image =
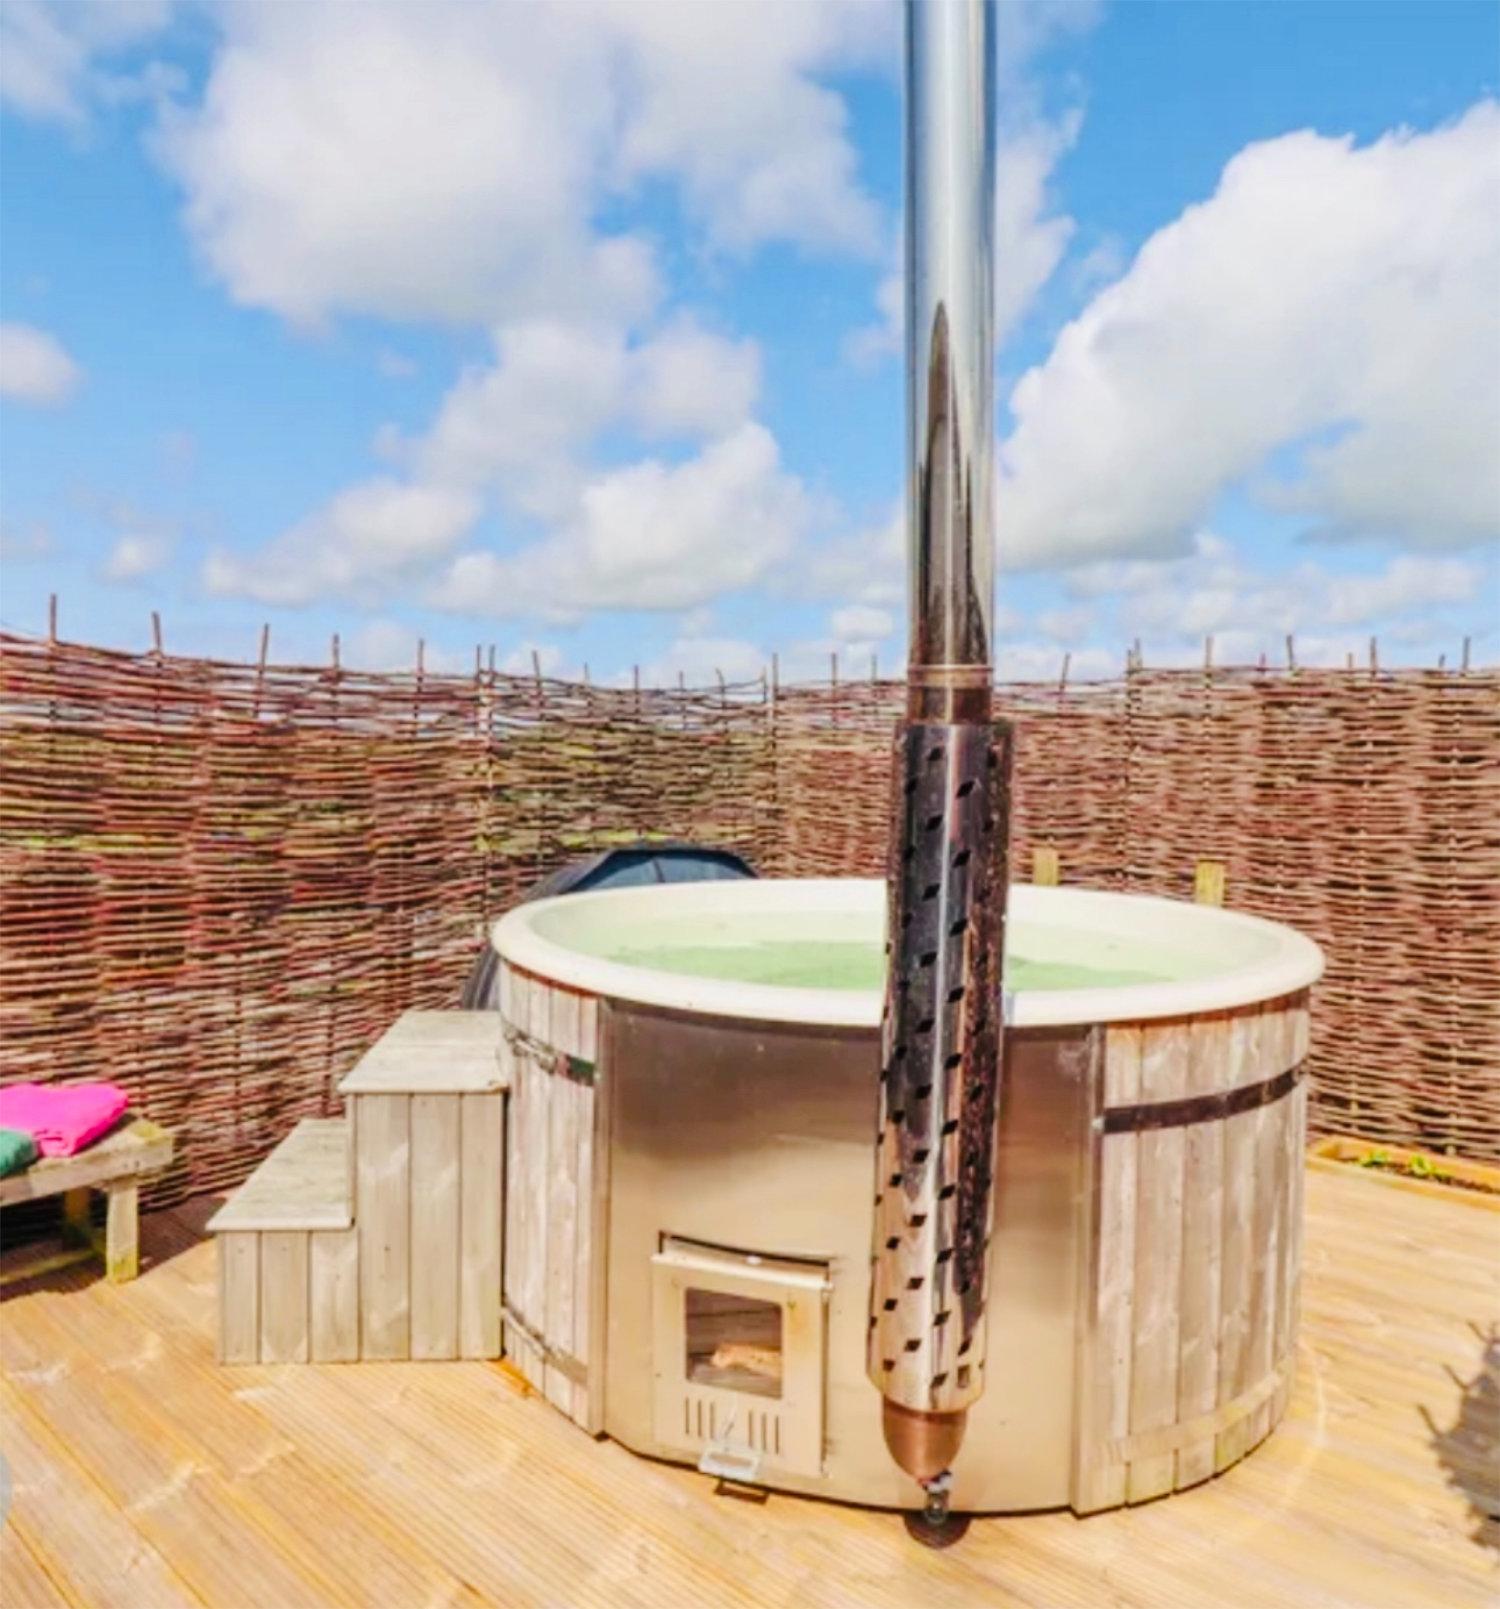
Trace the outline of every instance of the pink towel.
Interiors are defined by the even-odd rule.
[[[69,1086],[19,1084],[0,1087],[0,1126],[31,1133],[41,1157],[72,1155],[109,1130],[127,1108],[126,1092],[106,1082]]]

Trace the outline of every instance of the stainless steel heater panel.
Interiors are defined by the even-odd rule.
[[[828,1269],[822,1474],[801,1473],[767,1459],[762,1478],[771,1486],[895,1508],[910,1507],[912,1486],[882,1443],[878,1394],[863,1369],[873,1211],[869,1168],[876,1099],[870,1070],[879,1052],[875,1032],[709,1019],[614,1001],[608,1013],[601,1073],[608,1092],[610,1178],[606,1431],[629,1447],[656,1456],[692,1462],[693,1449],[656,1433],[654,1260],[673,1238],[735,1254],[806,1260]],[[1012,1032],[999,1129],[1001,1166],[995,1189],[989,1322],[1005,1339],[955,1465],[954,1504],[979,1512],[1041,1508],[1068,1502],[1079,1268],[1087,1228],[1088,1144],[1097,1033],[1081,1028]]]

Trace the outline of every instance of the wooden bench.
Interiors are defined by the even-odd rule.
[[[116,1283],[134,1279],[138,1272],[138,1205],[140,1184],[165,1170],[173,1157],[173,1135],[147,1119],[127,1115],[107,1136],[72,1156],[39,1159],[23,1171],[0,1179],[0,1208],[56,1195],[63,1196],[63,1235],[72,1245],[66,1252],[49,1254],[3,1272],[0,1284],[35,1277],[97,1255],[103,1258],[107,1279]],[[92,1227],[90,1197],[98,1189],[107,1193],[106,1223],[102,1235]]]

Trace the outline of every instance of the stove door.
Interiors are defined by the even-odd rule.
[[[827,1301],[830,1288],[827,1265],[724,1250],[668,1237],[653,1259],[653,1432],[658,1443],[698,1457],[708,1471],[753,1482],[765,1471],[817,1476],[823,1471]]]

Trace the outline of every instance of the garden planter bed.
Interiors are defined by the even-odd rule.
[[[1500,1212],[1500,1167],[1454,1157],[1431,1157],[1425,1153],[1347,1136],[1328,1136],[1315,1143],[1309,1150],[1309,1166],[1330,1171],[1356,1166],[1386,1181],[1419,1193],[1471,1197],[1478,1204]]]

